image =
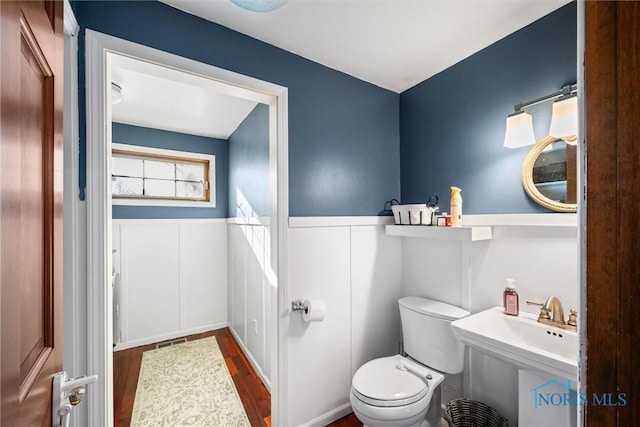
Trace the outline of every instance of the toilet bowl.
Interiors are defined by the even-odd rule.
[[[452,321],[469,315],[468,311],[445,303],[418,297],[407,297],[399,299],[404,345],[408,356],[398,355],[375,359],[364,364],[354,374],[350,395],[350,401],[356,417],[367,427],[446,427],[447,423],[442,417],[440,384],[444,381],[445,374],[456,374],[462,372],[464,357],[464,345],[454,337],[450,327]]]
[[[374,427],[380,426],[399,427],[419,426],[424,427],[447,426],[440,422],[439,410],[429,411],[432,400],[436,400],[436,407],[440,406],[440,398],[434,399],[434,392],[439,393],[439,386],[445,376],[406,357],[396,355],[390,357],[380,358],[368,362],[359,369],[354,376],[350,394],[350,400],[352,407],[358,418],[365,426]],[[428,412],[433,414],[432,418],[427,416]]]

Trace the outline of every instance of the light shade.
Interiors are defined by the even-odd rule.
[[[535,144],[536,142],[533,130],[532,119],[531,115],[523,111],[508,116],[506,122],[506,131],[505,135],[504,146],[510,148],[516,148]]]
[[[576,141],[578,130],[578,103],[577,96],[573,96],[569,97],[564,97],[558,100],[553,103],[552,118],[548,135],[561,139],[563,139],[569,143],[575,143]]]
[[[234,4],[246,10],[257,12],[267,12],[272,11],[279,8],[287,2],[287,0],[231,0]]]

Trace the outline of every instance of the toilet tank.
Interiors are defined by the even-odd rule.
[[[399,299],[400,310],[405,352],[412,358],[427,366],[444,373],[453,374],[462,372],[464,361],[464,345],[454,337],[450,324],[453,321],[469,315],[469,312],[461,308],[441,302],[424,298],[410,296]]]

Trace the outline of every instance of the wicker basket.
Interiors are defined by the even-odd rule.
[[[445,415],[450,427],[509,427],[508,421],[495,409],[481,402],[462,398],[453,400],[446,405],[445,410]]]

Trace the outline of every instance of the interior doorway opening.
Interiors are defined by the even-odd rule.
[[[113,108],[110,89],[113,78],[113,64],[121,60],[138,60],[145,66],[159,66],[167,76],[179,72],[189,84],[199,79],[223,94],[265,105],[268,110],[268,147],[269,216],[261,219],[253,215],[232,219],[232,223],[246,228],[258,223],[268,231],[268,238],[261,243],[270,255],[267,262],[265,256],[261,266],[273,289],[265,298],[265,335],[269,341],[268,357],[263,357],[263,364],[268,362],[272,400],[272,422],[277,423],[279,415],[285,412],[278,406],[287,400],[281,397],[285,387],[280,387],[284,373],[280,351],[282,330],[277,313],[284,307],[285,260],[286,242],[284,235],[288,218],[287,157],[287,92],[286,88],[105,35],[87,30],[86,40],[87,80],[87,270],[88,276],[87,298],[92,309],[87,312],[88,344],[88,371],[99,375],[100,379],[88,407],[88,424],[113,425],[113,378],[114,310],[112,285],[113,259],[113,233],[111,187],[111,153]]]

